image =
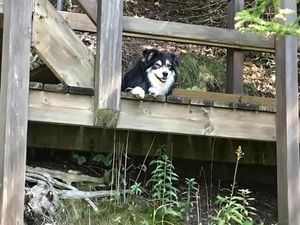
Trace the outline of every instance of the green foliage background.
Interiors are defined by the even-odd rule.
[[[296,14],[296,11],[286,8],[280,8],[280,0],[257,0],[253,6],[238,13],[235,18],[236,22],[235,27],[241,31],[245,31],[254,32],[264,33],[267,37],[271,35],[291,35],[300,36],[300,30],[298,22],[300,18],[292,14]],[[265,14],[267,9],[271,9],[275,12],[273,18],[265,19],[263,15]],[[287,22],[287,16],[294,16],[298,18],[293,22]]]

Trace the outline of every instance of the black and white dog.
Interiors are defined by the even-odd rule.
[[[175,84],[177,75],[177,68],[179,64],[179,60],[175,54],[170,52],[165,52],[159,51],[155,49],[147,49],[143,51],[143,57],[138,60],[134,67],[125,74],[122,81],[122,91],[129,91],[135,96],[140,99],[144,98],[146,93],[155,97],[159,95],[170,95]]]

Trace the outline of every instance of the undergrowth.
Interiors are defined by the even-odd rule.
[[[256,210],[252,203],[254,199],[248,189],[237,189],[236,180],[239,164],[244,154],[240,146],[236,151],[236,164],[233,176],[233,183],[227,195],[217,195],[214,201],[216,206],[207,211],[208,218],[203,218],[201,210],[200,185],[198,181],[194,178],[179,178],[171,159],[167,153],[167,149],[163,146],[158,148],[152,160],[146,168],[151,170],[149,178],[144,182],[140,182],[139,176],[135,179],[126,179],[127,170],[125,170],[124,162],[128,157],[124,145],[115,145],[116,149],[113,154],[105,155],[98,155],[93,158],[96,162],[104,166],[106,170],[111,171],[110,185],[112,189],[117,190],[117,195],[96,199],[96,205],[100,208],[97,213],[85,200],[64,200],[57,217],[57,224],[83,225],[87,224],[114,225],[184,225],[188,224],[197,225],[251,225],[258,224],[262,225],[256,217]],[[124,196],[125,187],[128,187],[128,194]],[[78,160],[80,156],[74,158]]]
[[[226,66],[224,60],[211,57],[205,56],[191,52],[186,53],[181,55],[181,63],[179,68],[178,85],[179,87],[187,89],[196,90],[208,91],[223,92],[225,88],[224,84],[226,75]]]

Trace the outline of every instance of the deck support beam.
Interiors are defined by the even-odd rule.
[[[0,101],[0,194],[0,225],[6,225],[10,224],[19,225],[23,224],[25,185],[25,174],[27,134],[28,110],[29,78],[31,29],[32,7],[32,0],[5,0],[4,19],[3,45],[2,58]]]
[[[32,47],[53,73],[64,85],[72,87],[80,87],[88,89],[92,89],[94,86],[94,67],[95,61],[94,56],[87,48],[84,44],[71,29],[48,0],[36,0],[34,8],[33,24]]]
[[[108,127],[116,127],[118,120],[120,107],[121,95],[122,62],[122,35],[123,1],[119,0],[103,0],[98,2],[97,23],[97,47],[96,54],[95,77],[95,92],[94,125]]]
[[[277,170],[278,206],[278,224],[300,225],[300,215],[299,211],[300,207],[299,169],[299,130],[298,91],[297,66],[297,38],[293,36],[285,36],[283,37],[278,37],[275,44],[276,48],[276,98],[277,102],[276,125]],[[296,13],[296,1],[285,0],[281,0],[281,8],[288,8],[294,10]],[[288,22],[293,22],[297,19],[295,14],[287,14],[286,17]]]

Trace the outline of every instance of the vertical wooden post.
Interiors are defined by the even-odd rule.
[[[4,19],[1,80],[0,101],[0,194],[0,225],[16,224],[23,225],[25,179],[27,131],[28,109],[29,79],[31,27],[32,9],[32,0],[5,0]]]
[[[57,0],[57,8],[56,6],[57,11],[61,11],[63,8],[64,0]]]
[[[98,0],[97,25],[97,47],[96,54],[95,77],[95,110],[94,123],[96,126],[115,127],[117,124],[120,107],[120,100],[122,68],[122,36],[123,4],[123,0]]]
[[[298,90],[297,67],[297,38],[293,36],[286,36],[284,37],[277,37],[275,45],[276,49],[276,101],[277,105],[276,110],[276,137],[277,159],[278,213],[278,224],[300,225],[300,206],[299,165],[299,131]],[[288,8],[293,10],[296,12],[296,0],[281,0],[281,8]],[[296,15],[295,13],[286,15],[287,21],[293,23],[296,19]]]
[[[239,94],[243,94],[243,76],[244,60],[244,56],[243,51],[238,50],[234,49],[227,49],[227,79],[226,92],[229,93]],[[244,0],[230,0],[229,4],[228,5],[227,28],[234,29],[234,20],[235,14],[239,11],[243,10],[244,6]]]

